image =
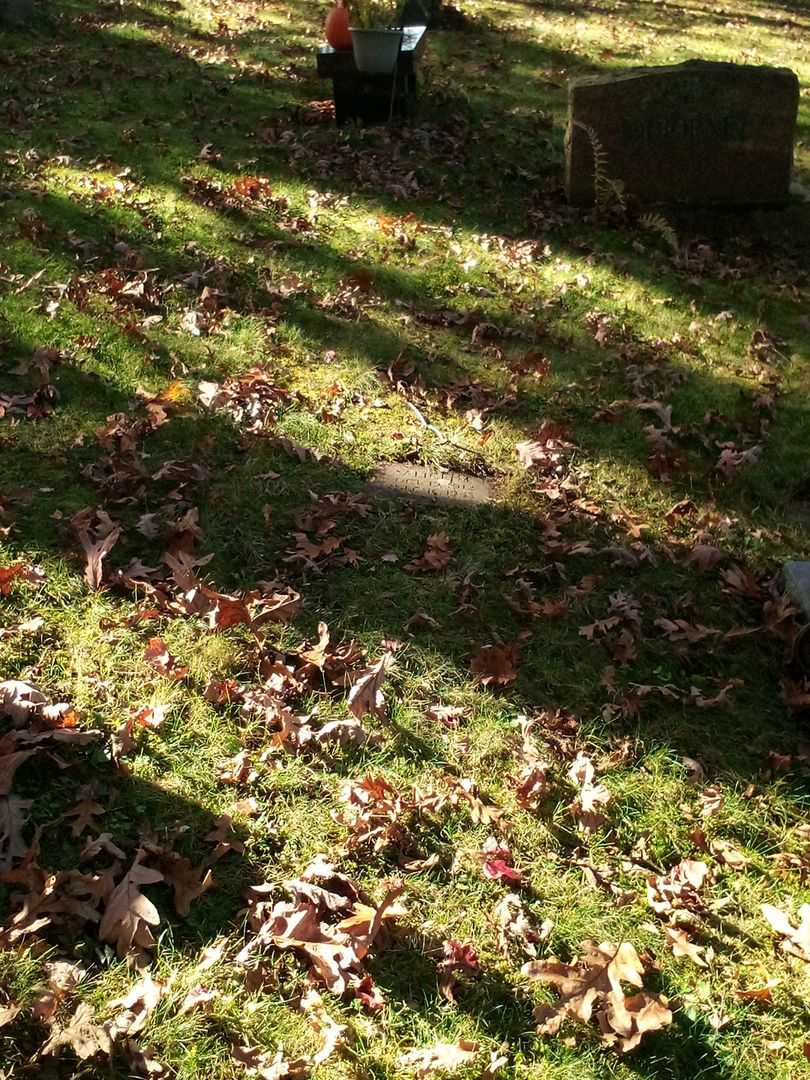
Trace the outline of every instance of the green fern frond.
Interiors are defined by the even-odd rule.
[[[671,249],[676,256],[679,252],[680,248],[678,237],[676,232],[672,225],[660,214],[651,212],[643,215],[639,218],[640,225],[645,229],[658,235]]]
[[[580,121],[574,120],[573,126],[583,131],[589,140],[593,157],[595,206],[600,210],[608,209],[611,204],[616,204],[623,212],[626,208],[623,182],[609,177],[607,169],[608,165],[608,156],[594,128]]]

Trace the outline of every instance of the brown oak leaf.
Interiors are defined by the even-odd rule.
[[[99,938],[116,946],[118,954],[123,957],[134,944],[142,948],[152,948],[156,942],[149,927],[159,925],[160,916],[156,907],[140,890],[140,886],[157,883],[165,879],[160,871],[139,865],[144,852],[139,849],[131,866],[109,897],[99,928]]]
[[[80,837],[86,828],[96,828],[96,822],[92,819],[106,813],[106,808],[88,797],[84,797],[73,808],[64,814],[64,818],[74,818],[71,828],[71,836]]]
[[[619,946],[586,941],[580,959],[569,965],[554,958],[532,961],[522,966],[524,974],[553,986],[560,997],[555,1006],[539,1005],[534,1012],[540,1034],[555,1035],[568,1018],[587,1024],[595,1017],[601,1030],[603,1042],[623,1053],[633,1049],[647,1032],[658,1030],[672,1022],[672,1014],[663,998],[642,991],[626,998],[621,984],[626,983],[638,989],[643,987],[644,966],[632,944],[623,941]]]
[[[798,922],[795,927],[790,917],[782,910],[771,904],[763,904],[761,908],[763,915],[771,927],[781,939],[780,946],[783,951],[810,963],[810,904],[804,903],[798,910]]]
[[[92,1007],[86,1003],[81,1003],[65,1027],[53,1025],[50,1036],[39,1051],[40,1056],[49,1056],[57,1053],[64,1047],[70,1048],[80,1060],[87,1060],[99,1054],[112,1055],[114,1048],[114,1042],[107,1025],[100,1025],[95,1022]]]
[[[425,550],[422,556],[405,565],[404,569],[409,572],[427,572],[443,570],[448,566],[452,556],[449,538],[445,532],[431,534],[428,538]]]
[[[142,978],[132,986],[124,997],[109,1002],[109,1008],[120,1008],[121,1010],[107,1026],[114,1038],[124,1035],[132,1035],[140,1032],[168,988],[168,983],[153,980],[147,971]]]
[[[700,967],[709,967],[703,955],[705,949],[693,943],[686,931],[677,927],[666,927],[667,943],[670,947],[674,956],[687,958]]]
[[[381,689],[382,684],[393,657],[390,652],[385,652],[379,661],[363,671],[355,678],[349,692],[348,701],[349,710],[359,721],[369,714],[383,720],[386,715],[385,699]]]
[[[245,848],[244,843],[238,839],[236,832],[232,829],[232,819],[230,815],[223,814],[216,820],[215,827],[204,837],[205,841],[217,844],[211,857],[211,861],[217,861],[230,851],[234,851],[240,854],[244,854]]]
[[[486,645],[481,647],[471,660],[471,671],[476,677],[476,681],[483,686],[495,685],[500,686],[508,685],[517,679],[516,665],[518,661],[518,649],[516,643],[508,645]]]
[[[145,650],[145,658],[150,665],[161,674],[175,681],[180,681],[188,675],[189,668],[178,663],[177,658],[170,653],[162,639],[158,637],[154,637],[149,640]]]
[[[438,1042],[431,1047],[413,1050],[399,1056],[398,1063],[402,1068],[412,1069],[417,1077],[425,1077],[436,1071],[451,1072],[462,1066],[470,1064],[479,1053],[479,1043],[462,1039],[454,1043]]]
[[[85,554],[86,561],[85,578],[91,590],[97,590],[101,587],[103,576],[103,560],[116,544],[121,536],[121,528],[113,523],[107,514],[100,510],[94,512],[86,508],[74,515],[71,521]]]
[[[41,568],[19,561],[11,565],[0,567],[0,595],[10,595],[14,581],[20,581],[26,583],[41,584],[45,578],[44,572]]]

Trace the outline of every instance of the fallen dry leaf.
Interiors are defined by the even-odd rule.
[[[142,948],[154,947],[155,940],[149,927],[159,925],[160,915],[153,903],[141,893],[140,886],[163,881],[163,875],[158,871],[139,865],[144,852],[139,850],[131,866],[109,897],[99,928],[99,938],[116,946],[118,954],[123,957],[134,944]]]
[[[458,727],[461,720],[465,718],[466,714],[466,709],[462,707],[448,705],[436,704],[427,708],[425,712],[426,718],[432,721],[439,722],[449,728],[454,729]]]
[[[773,990],[781,984],[782,979],[774,977],[767,980],[764,985],[748,989],[738,989],[736,992],[737,997],[746,1002],[756,1002],[769,1005],[773,1003]]]
[[[204,837],[205,841],[217,844],[211,857],[211,861],[217,861],[231,850],[243,855],[245,849],[244,843],[238,839],[238,835],[232,827],[232,819],[230,815],[224,814],[217,818],[215,828]]]
[[[173,890],[175,909],[180,916],[189,915],[191,904],[215,885],[211,869],[206,866],[194,866],[189,859],[173,851],[158,850],[158,866],[166,882]]]
[[[170,653],[162,639],[158,637],[154,637],[149,640],[145,650],[145,658],[150,665],[161,674],[174,681],[181,681],[188,675],[189,669],[178,663],[177,658]]]
[[[798,910],[798,923],[795,927],[790,917],[782,910],[771,904],[762,904],[761,909],[763,915],[771,927],[781,939],[780,948],[785,952],[810,963],[810,904],[802,904]]]
[[[231,1052],[231,1059],[244,1068],[248,1076],[258,1077],[262,1080],[302,1080],[308,1076],[310,1071],[310,1059],[301,1058],[293,1060],[286,1059],[281,1048],[275,1053],[245,1046],[233,1046]]]
[[[685,930],[675,927],[666,927],[665,931],[668,943],[675,957],[684,957],[689,959],[699,967],[709,967],[703,955],[705,949],[694,944]]]
[[[108,1002],[108,1008],[121,1010],[107,1026],[114,1039],[119,1036],[136,1034],[142,1029],[168,988],[166,983],[153,980],[147,971],[142,978],[132,986],[124,997]]]
[[[199,1009],[207,1013],[209,1010],[212,1002],[216,1000],[220,995],[220,990],[210,990],[201,985],[198,985],[188,992],[184,998],[178,1010],[178,1016],[182,1016]]]
[[[74,818],[71,827],[71,836],[80,837],[86,828],[98,828],[94,818],[106,813],[105,807],[89,798],[84,798],[70,810],[65,813],[64,818]]]
[[[465,944],[454,939],[443,942],[444,959],[436,965],[439,990],[443,997],[452,1005],[456,1005],[455,991],[458,981],[458,976],[466,974],[476,977],[480,974],[481,969],[477,954],[470,944]]]
[[[503,810],[481,797],[478,786],[471,778],[447,776],[443,779],[448,788],[447,801],[452,806],[467,806],[474,824],[491,825],[497,823],[503,815]],[[423,811],[441,809],[442,800],[440,796],[432,806],[430,798],[421,801],[417,800],[418,808]]]
[[[441,625],[439,621],[423,610],[418,610],[404,622],[404,629],[408,631],[434,630],[439,629]]]
[[[537,945],[548,937],[552,928],[550,922],[545,923],[538,932],[531,924],[519,896],[509,892],[495,906],[493,913],[498,930],[499,945],[502,953],[508,957],[511,945],[516,945],[528,956],[537,957]]]
[[[7,753],[0,753],[0,797],[10,795],[17,769],[26,761],[36,753],[36,749],[29,750],[13,750]]]
[[[248,890],[248,922],[255,935],[240,952],[236,962],[244,964],[256,948],[269,944],[280,950],[291,949],[306,959],[316,980],[339,996],[348,990],[369,995],[370,978],[361,965],[386,922],[406,912],[395,902],[403,890],[402,884],[396,881],[390,885],[380,903],[375,906],[368,902],[345,875],[338,874],[324,856],[319,856],[305,871],[301,878],[284,883],[294,900],[271,902],[273,890],[271,885],[256,886]]]
[[[700,912],[705,906],[700,892],[706,882],[711,881],[711,870],[705,862],[688,859],[683,860],[664,875],[651,875],[647,881],[647,897],[650,905],[657,914],[668,914],[677,909],[683,909]]]
[[[697,797],[700,804],[700,813],[703,818],[709,818],[714,816],[720,812],[724,806],[725,798],[722,788],[716,784],[708,787]]]
[[[337,1050],[346,1043],[352,1034],[351,1028],[344,1024],[337,1023],[328,1012],[319,993],[314,989],[310,989],[301,998],[300,1007],[322,1039],[322,1046],[312,1058],[312,1065],[318,1065],[324,1062]]]
[[[609,804],[611,797],[610,793],[604,785],[594,783],[595,769],[590,759],[581,750],[569,769],[568,778],[579,790],[578,797],[570,804],[570,810],[585,833],[590,833],[603,824],[606,819],[601,809]]]
[[[17,680],[0,681],[0,713],[8,716],[16,726],[21,726],[40,715],[42,709],[47,703],[47,699],[40,689],[33,684]]]
[[[492,880],[506,881],[514,884],[522,882],[523,874],[512,865],[512,854],[509,848],[504,845],[493,836],[489,836],[486,840],[478,857],[481,862],[483,874]]]
[[[32,584],[41,584],[45,579],[44,571],[39,567],[21,561],[7,566],[0,566],[0,595],[10,595],[13,584],[17,581]]]
[[[59,1053],[63,1047],[68,1047],[82,1061],[87,1060],[99,1054],[112,1055],[114,1048],[113,1039],[106,1025],[99,1025],[95,1021],[92,1007],[86,1003],[81,1003],[69,1020],[66,1026],[52,1025],[50,1036],[39,1050],[39,1056],[49,1056]]]
[[[103,560],[118,541],[121,535],[121,528],[113,523],[105,511],[85,509],[73,515],[71,521],[86,557],[85,578],[91,590],[97,590],[101,587],[103,576]]]
[[[413,1050],[399,1056],[398,1063],[402,1068],[413,1069],[416,1077],[424,1077],[438,1071],[450,1072],[473,1062],[479,1051],[479,1044],[468,1040],[460,1040],[454,1043],[439,1042],[431,1047]]]
[[[360,721],[367,715],[372,715],[380,719],[384,719],[386,715],[385,700],[381,687],[393,657],[390,652],[386,652],[377,662],[358,674],[355,678],[349,691],[348,704],[349,711]]]
[[[644,966],[633,946],[628,942],[616,945],[589,941],[584,943],[582,957],[569,966],[556,959],[530,961],[522,967],[524,974],[553,986],[560,997],[555,1006],[543,1005],[536,1006],[535,1015],[539,1034],[556,1035],[567,1017],[586,1024],[595,1016],[601,1030],[603,1042],[622,1053],[634,1049],[646,1033],[659,1030],[672,1022],[672,1014],[664,998],[644,992],[625,997],[622,982],[640,989],[643,985]]]
[[[147,1078],[162,1077],[167,1075],[166,1069],[155,1056],[154,1049],[141,1047],[135,1039],[124,1038],[119,1046],[133,1074],[139,1077]]]
[[[471,659],[471,671],[476,677],[477,683],[483,686],[495,685],[500,686],[508,685],[517,679],[518,650],[516,644],[507,645],[483,645]]]
[[[0,1029],[13,1022],[22,1010],[22,1006],[14,1003],[9,1003],[8,1005],[0,1006]]]
[[[532,810],[538,809],[540,803],[550,791],[551,785],[549,773],[550,765],[544,759],[533,738],[533,734],[540,722],[540,717],[531,718],[522,714],[518,718],[521,727],[522,743],[517,755],[520,768],[515,781],[516,798],[522,807]]]
[[[405,565],[403,569],[409,572],[426,572],[443,570],[448,566],[452,556],[449,539],[446,533],[433,533],[427,539],[425,551],[421,557]]]
[[[534,470],[549,475],[562,476],[565,468],[567,451],[571,449],[571,444],[567,441],[568,425],[545,420],[535,438],[518,443],[515,448],[520,464],[527,470]]]
[[[721,864],[735,870],[743,870],[748,864],[749,860],[734,844],[721,838],[708,838],[703,830],[698,827],[689,832],[689,837],[698,848],[713,855]]]

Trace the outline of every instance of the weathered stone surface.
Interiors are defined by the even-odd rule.
[[[784,569],[785,588],[787,592],[803,612],[806,618],[810,620],[810,561],[790,561],[785,564]]]
[[[34,17],[34,5],[33,0],[0,0],[0,26],[22,26],[32,21]]]
[[[571,203],[588,206],[594,202],[594,139],[598,140],[601,175],[624,184],[624,190],[645,202],[736,205],[777,204],[788,198],[799,93],[798,77],[790,69],[738,65],[718,62],[692,61],[668,67],[637,69],[620,74],[577,78],[569,84],[569,116],[566,140],[566,190]]]
[[[400,463],[386,463],[376,470],[367,489],[369,493],[388,498],[399,498],[448,505],[473,505],[491,502],[495,499],[494,485],[486,479],[425,466]]]

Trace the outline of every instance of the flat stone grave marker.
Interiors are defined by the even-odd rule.
[[[599,187],[607,181],[620,181],[625,192],[643,201],[700,205],[775,205],[788,200],[800,87],[796,74],[788,69],[691,60],[683,64],[574,79],[569,85],[569,112],[566,139],[566,192],[575,205],[593,205]]]
[[[367,493],[388,498],[402,498],[441,505],[480,505],[494,501],[496,496],[493,483],[487,479],[427,466],[402,463],[385,463],[375,471],[367,488]]]

